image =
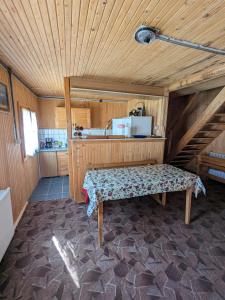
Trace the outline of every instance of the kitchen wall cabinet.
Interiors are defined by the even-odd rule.
[[[55,127],[58,128],[67,128],[67,124],[66,113],[65,107],[56,107],[55,110]]]
[[[105,128],[109,120],[113,118],[121,118],[127,116],[128,107],[128,102],[120,103],[92,102],[88,102],[72,101],[72,108],[89,108],[90,112],[91,118],[90,117],[91,122],[90,126],[94,128]],[[51,129],[56,128],[66,128],[66,114],[64,106],[64,102],[60,99],[56,100],[49,100],[43,99],[38,101],[39,112],[38,117],[39,115],[39,128]],[[131,105],[133,106],[129,108],[129,112],[135,106]],[[60,118],[56,115],[59,114]]]
[[[41,177],[48,177],[63,176],[68,175],[68,152],[66,151],[51,151],[49,152],[40,152],[39,160],[40,162],[40,169]]]
[[[84,128],[91,128],[91,112],[90,108],[73,108],[72,107],[71,112],[72,123],[74,127],[77,126],[82,126]]]
[[[76,125],[81,126],[84,128],[91,128],[91,112],[89,108],[72,108],[71,110],[72,124]],[[66,111],[65,107],[56,107],[55,110],[55,124],[56,128],[66,128],[67,126],[66,115]]]

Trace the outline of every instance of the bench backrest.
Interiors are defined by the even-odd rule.
[[[157,161],[155,160],[142,160],[144,161],[140,161],[124,162],[109,163],[95,164],[90,164],[88,167],[88,169],[96,170],[97,169],[101,169],[118,168],[116,167],[120,168],[132,166],[138,166],[149,165],[153,165],[157,163]]]

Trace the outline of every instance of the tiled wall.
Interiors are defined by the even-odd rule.
[[[65,129],[39,129],[39,141],[41,142],[45,142],[45,139],[48,138],[52,138],[56,141],[59,141],[63,143],[62,147],[63,146],[67,146],[64,144],[67,144],[67,130]],[[94,129],[86,129],[82,131],[82,134],[83,136],[88,135],[107,135],[112,134],[112,130],[97,129],[93,128]],[[74,136],[74,131],[76,130],[73,130],[73,138]]]
[[[40,143],[41,141],[45,142],[45,139],[48,138],[52,138],[56,141],[59,141],[63,143],[62,147],[63,146],[66,146],[67,142],[67,130],[65,129],[39,129],[39,139]]]
[[[108,130],[95,128],[90,128],[92,129],[85,129],[82,131],[82,135],[107,135],[112,134],[112,130]]]

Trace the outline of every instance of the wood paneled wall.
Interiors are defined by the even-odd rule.
[[[4,189],[9,186],[11,189],[12,204],[14,221],[15,222],[23,209],[39,179],[38,157],[29,158],[24,161],[22,157],[20,143],[15,140],[13,128],[13,119],[11,97],[10,98],[10,112],[0,112],[0,164],[0,189]],[[28,107],[34,111],[37,111],[37,101],[36,96],[14,77],[13,78],[13,88],[15,105],[17,126],[18,126],[18,106],[23,106]],[[8,93],[10,97],[9,81],[9,77],[7,72],[4,68],[0,66],[0,81],[6,84],[8,88]]]
[[[70,148],[72,152],[72,172],[71,176],[72,186],[71,192],[72,196],[77,202],[81,202],[84,200],[81,196],[81,190],[83,183],[84,177],[88,167],[92,164],[113,163],[130,162],[148,160],[155,159],[159,163],[163,162],[164,149],[165,139],[135,139],[113,140],[70,140]]]
[[[78,102],[72,101],[72,107],[82,107],[91,109],[91,128],[104,128],[109,120],[113,118],[125,117],[127,114],[127,103],[113,103],[101,102],[103,103],[95,102]],[[64,100],[48,100],[44,99],[38,101],[39,116],[39,124],[40,128],[56,128],[55,119],[55,107],[64,106]]]

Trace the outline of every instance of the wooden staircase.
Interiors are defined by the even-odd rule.
[[[171,164],[178,167],[184,167],[188,163],[206,147],[217,137],[225,130],[225,88],[223,88],[208,106],[197,121],[196,120],[191,127],[181,138],[178,143],[174,152],[173,157],[170,161]]]

